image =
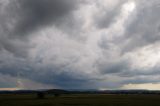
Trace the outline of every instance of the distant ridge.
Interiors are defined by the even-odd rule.
[[[135,90],[137,89],[133,90],[135,89],[131,90],[71,90],[55,89],[46,89],[48,90],[44,89],[40,89],[42,90],[20,90],[8,91],[6,90],[0,91],[0,94],[27,94],[41,92],[48,94],[160,94],[160,90]]]

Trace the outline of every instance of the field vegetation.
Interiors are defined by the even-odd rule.
[[[46,95],[44,99],[37,98],[37,95],[35,94],[1,94],[0,97],[0,106],[160,106],[160,95],[142,95],[138,94],[126,95],[118,94],[120,95],[108,94],[69,94],[57,96],[53,95]]]

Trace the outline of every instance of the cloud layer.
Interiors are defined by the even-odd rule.
[[[81,0],[14,0],[0,0],[0,76],[4,76],[0,78],[1,87],[15,87],[31,89],[46,86],[45,88],[52,88],[50,87],[69,89],[109,89],[134,88],[134,85],[138,87],[149,85],[157,85],[159,83],[159,67],[160,51],[159,47],[160,29],[160,24],[158,12],[160,10],[159,1],[155,0],[150,1],[144,0],[139,1],[137,0],[92,0],[94,1],[86,0],[85,2]],[[38,86],[31,87],[29,84],[33,84]]]

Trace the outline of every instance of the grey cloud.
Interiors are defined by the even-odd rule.
[[[6,25],[6,29],[7,29],[7,25],[9,25],[8,27],[12,27],[13,25],[13,30],[15,33],[15,35],[19,33],[20,31],[22,34],[22,35],[35,29],[37,28],[35,27],[44,26],[50,24],[51,24],[54,22],[56,22],[62,18],[64,18],[73,10],[78,7],[78,1],[76,0],[37,0],[12,0],[12,1],[10,0],[8,4],[9,5],[2,4],[2,6],[5,5],[3,8],[3,10],[1,12],[1,19],[2,23],[4,20],[4,28]]]
[[[101,70],[101,73],[104,74],[116,74],[125,72],[129,70],[130,66],[129,62],[130,63],[131,62],[124,60],[126,61],[123,60],[121,61],[116,62],[118,61],[115,62],[105,63],[106,64],[102,63],[104,64],[99,64],[98,67],[99,70]]]
[[[113,23],[116,21],[117,16],[119,16],[119,13],[120,15],[122,5],[126,2],[125,0],[121,0],[115,5],[117,6],[110,7],[109,5],[107,6],[111,8],[104,7],[97,4],[99,9],[100,9],[100,12],[95,15],[94,16],[94,22],[97,27],[97,28],[104,29],[102,28],[107,28]]]
[[[31,46],[29,43],[29,39],[33,39],[27,36],[32,33],[32,32],[50,25],[55,24],[55,26],[59,26],[60,23],[63,24],[62,20],[66,21],[66,17],[69,16],[70,13],[77,8],[80,1],[76,0],[28,0],[10,0],[8,1],[1,1],[0,20],[0,49],[4,49],[12,53],[16,56],[22,57],[26,57],[28,55],[28,51]]]
[[[79,11],[76,10],[79,5],[80,0],[13,0],[9,0],[9,4],[1,4],[0,9],[0,74],[11,77],[17,77],[20,73],[20,77],[26,79],[45,84],[54,85],[59,87],[68,89],[70,88],[74,89],[75,88],[81,89],[86,88],[99,88],[102,86],[108,86],[108,88],[117,88],[125,84],[132,83],[154,83],[158,82],[159,70],[158,64],[154,67],[146,69],[132,69],[132,64],[130,58],[128,58],[128,51],[135,50],[135,48],[141,49],[141,47],[152,44],[159,41],[159,31],[160,27],[158,11],[159,11],[159,7],[154,6],[158,1],[155,0],[146,2],[146,0],[140,2],[135,0],[136,4],[136,12],[135,17],[131,17],[125,22],[132,21],[121,26],[127,31],[124,35],[120,36],[110,41],[109,36],[102,37],[109,29],[111,24],[115,22],[115,20],[120,13],[121,7],[127,0],[121,0],[115,7],[111,7],[111,9],[106,11],[106,7],[96,7],[101,11],[105,12],[105,14],[96,14],[96,16],[92,17],[85,14],[77,14],[79,13],[83,13],[83,9]],[[3,81],[0,77],[0,83],[3,83],[3,86],[10,86],[8,85],[4,85]],[[87,28],[90,26],[96,26],[98,28]],[[90,22],[90,17],[96,22]],[[82,41],[81,36],[84,36],[85,41]],[[157,75],[157,78],[153,79],[151,78]],[[103,33],[101,29],[106,28]],[[76,36],[78,39],[71,39]],[[100,0],[102,4],[105,0]],[[133,58],[132,62],[137,62]],[[91,1],[86,5],[90,5]],[[79,8],[83,8],[82,4]],[[83,32],[80,28],[84,28]],[[24,57],[20,59],[18,56]],[[14,84],[14,80],[10,82]],[[71,37],[71,32],[74,32]],[[84,8],[91,8],[89,6]],[[122,50],[124,53],[120,54]],[[72,14],[74,10],[74,15]]]
[[[154,76],[154,78],[151,74],[151,76],[145,76],[141,75],[141,76],[132,77],[128,78],[121,83],[126,84],[139,84],[152,83],[159,83],[159,78],[160,76]]]
[[[131,23],[130,22],[126,28],[125,38],[124,39],[129,42],[125,44],[123,52],[124,51],[130,51],[135,49],[141,47],[159,42],[160,38],[160,32],[159,28],[160,24],[159,17],[160,15],[158,13],[160,9],[160,7],[156,4],[159,4],[159,1],[155,0],[149,2],[145,0],[137,2],[136,10],[136,12],[137,10],[136,17]],[[122,41],[120,42],[124,42],[126,41]]]
[[[17,82],[16,84],[16,78],[10,77],[12,76],[0,74],[0,88],[12,88],[16,87]]]
[[[70,89],[89,89],[94,87],[95,88],[96,88],[96,84],[94,84],[94,83],[91,79],[85,78],[80,78],[82,79],[76,78],[77,77],[71,74],[73,73],[68,73],[64,72],[60,74],[56,74],[52,72],[52,75],[51,73],[47,73],[47,75],[43,75],[45,76],[43,78],[41,77],[43,76],[39,77],[38,81],[40,81],[46,84],[54,84],[61,87],[61,88]],[[45,77],[47,76],[48,78]],[[44,81],[43,79],[44,78]]]
[[[17,0],[17,4],[18,2],[20,9],[19,7],[20,13],[17,14],[20,15],[19,20],[20,20],[16,26],[16,32],[21,32],[21,34],[32,31],[33,30],[39,27],[45,26],[49,24],[49,25],[53,23],[57,23],[61,22],[59,20],[63,18],[66,18],[66,14],[67,15],[73,10],[77,7],[77,0],[43,0]]]
[[[28,52],[26,51],[30,48],[30,44],[28,44],[27,40],[28,42],[27,38],[25,41],[16,39],[1,39],[0,41],[1,49],[8,51],[14,55],[18,57],[25,57],[29,54],[27,54]]]
[[[140,75],[147,76],[155,76],[160,74],[160,72],[159,67],[160,69],[159,64],[156,64],[154,67],[146,69],[132,69],[130,68],[126,71],[124,71],[120,73],[118,73],[118,76],[125,77],[135,77]]]

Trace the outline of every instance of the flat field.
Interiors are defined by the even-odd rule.
[[[160,95],[120,95],[94,94],[88,94],[66,95],[62,95],[59,97],[55,97],[52,95],[48,95],[44,98],[46,99],[37,99],[36,95],[34,94],[1,94],[0,97],[0,106],[160,106]]]

